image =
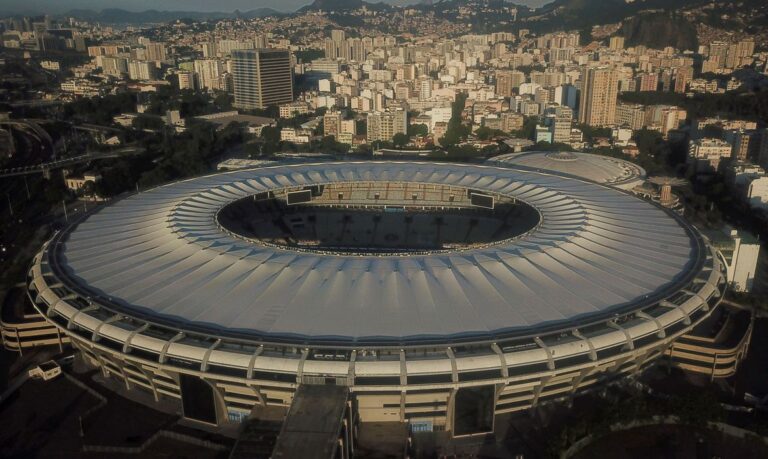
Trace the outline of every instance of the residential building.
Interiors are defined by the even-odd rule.
[[[739,161],[747,161],[757,157],[759,152],[760,144],[760,134],[756,131],[750,131],[740,130],[733,135],[733,142],[732,159]]]
[[[367,138],[368,142],[381,141],[391,141],[395,134],[401,133],[406,135],[407,131],[407,112],[401,108],[396,109],[384,112],[373,112],[368,114],[367,119]]]
[[[157,67],[153,62],[131,60],[128,64],[128,75],[131,80],[155,80]]]
[[[625,39],[623,36],[614,36],[610,38],[609,43],[609,49],[614,50],[622,50],[624,49]]]
[[[646,107],[640,104],[634,104],[621,102],[617,104],[616,111],[616,124],[619,126],[624,126],[634,130],[640,130],[645,126],[646,114]]]
[[[586,67],[582,74],[582,90],[579,114],[579,123],[595,126],[609,126],[615,123],[618,91],[618,73],[613,67]]]
[[[760,241],[749,233],[726,226],[721,231],[703,231],[709,239],[712,245],[718,252],[726,267],[727,280],[734,291],[749,292],[753,287],[760,250]]]
[[[335,111],[329,111],[324,115],[323,120],[323,136],[332,136],[336,138],[341,131],[342,113]]]
[[[285,141],[294,143],[301,144],[309,143],[311,139],[312,135],[312,131],[307,129],[287,128],[282,128],[281,131],[281,141]]]
[[[495,90],[497,95],[504,97],[510,97],[514,95],[514,89],[519,88],[521,84],[525,83],[526,77],[524,73],[520,71],[513,70],[511,71],[500,71],[496,72],[496,77]]]
[[[714,138],[704,138],[702,139],[691,140],[689,147],[688,158],[688,163],[692,166],[695,173],[711,173],[717,171],[722,160],[730,158],[732,149],[731,145],[723,140]]]
[[[222,61],[215,59],[194,60],[194,71],[196,74],[198,83],[197,87],[201,89],[212,90],[219,89],[223,89],[221,86],[221,76],[224,72],[224,67]]]
[[[768,175],[766,175],[754,179],[749,182],[746,191],[746,198],[748,203],[751,208],[759,208],[764,210],[768,210]]]
[[[280,105],[279,110],[280,118],[291,118],[297,115],[302,114],[310,113],[312,111],[311,107],[307,102],[299,101],[289,103]]]
[[[176,74],[177,75],[179,88],[181,90],[192,90],[196,89],[195,78],[195,73],[190,71],[181,71]]]
[[[164,43],[145,43],[145,58],[150,61],[165,61],[167,57],[167,53],[166,48]]]

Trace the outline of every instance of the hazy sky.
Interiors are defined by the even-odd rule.
[[[56,14],[77,8],[83,8],[97,10],[105,8],[119,8],[134,11],[141,11],[150,9],[163,10],[190,11],[219,11],[228,12],[236,10],[246,11],[261,7],[269,7],[281,11],[293,11],[312,2],[311,0],[168,0],[0,0],[0,12],[35,12]],[[540,6],[553,0],[513,0],[513,3],[525,4],[533,6]],[[419,0],[385,0],[389,3],[396,4],[415,3]]]

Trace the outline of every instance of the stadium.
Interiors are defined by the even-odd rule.
[[[177,400],[186,418],[213,425],[240,421],[259,407],[289,407],[301,387],[334,386],[347,392],[351,426],[368,422],[408,422],[414,430],[449,430],[455,437],[492,431],[497,414],[523,410],[634,374],[654,363],[678,339],[707,318],[718,305],[726,285],[721,264],[710,244],[676,214],[618,189],[585,180],[522,168],[414,162],[338,162],[279,166],[223,173],[168,184],[110,203],[56,234],[39,252],[29,272],[29,295],[36,308],[103,374],[159,399]]]

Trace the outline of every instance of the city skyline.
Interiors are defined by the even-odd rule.
[[[768,60],[768,3],[760,0],[562,0],[537,10],[498,0],[434,1],[403,7],[349,0],[315,0],[314,6],[282,13],[252,9],[276,3],[156,0],[150,7],[181,12],[109,10],[0,15],[0,365],[0,457],[80,457],[111,454],[198,459],[531,458],[719,457],[729,459],[768,458]],[[145,9],[148,2],[78,0],[58,8],[93,5]],[[245,14],[194,12],[238,8]],[[23,7],[50,5],[52,0],[32,0]]]
[[[19,2],[15,0],[0,0],[0,13],[23,14],[44,14],[49,13],[60,14],[77,9],[90,9],[98,12],[106,8],[114,8],[134,12],[140,12],[153,10],[160,11],[216,12],[229,13],[236,11],[248,11],[260,8],[270,8],[282,13],[289,13],[311,4],[312,0],[289,0],[285,1],[269,0],[225,0],[213,2],[202,0],[112,0],[106,3],[102,0],[73,0],[65,3],[55,0],[32,0],[25,2]],[[511,3],[538,8],[555,0],[518,0]],[[386,0],[385,3],[400,6],[417,4],[422,0]]]

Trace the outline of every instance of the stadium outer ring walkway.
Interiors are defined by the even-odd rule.
[[[211,175],[163,186],[107,206],[55,235],[37,255],[29,272],[29,295],[36,308],[66,335],[91,363],[130,388],[147,391],[155,397],[183,398],[184,379],[198,378],[211,387],[216,417],[205,422],[222,423],[239,420],[257,405],[289,406],[299,384],[331,384],[347,386],[355,398],[356,421],[399,421],[453,431],[456,393],[470,387],[493,387],[493,413],[515,412],[635,373],[650,365],[677,339],[705,319],[720,302],[725,286],[721,262],[706,241],[678,216],[648,202],[597,184],[553,175],[483,166],[398,162],[347,162],[276,167]],[[477,257],[511,248],[524,255],[523,246],[545,251],[571,243],[589,223],[625,208],[640,228],[642,212],[676,226],[674,238],[684,234],[689,240],[689,258],[672,280],[633,301],[578,314],[555,322],[537,316],[527,324],[511,321],[512,327],[440,335],[428,327],[426,336],[394,335],[389,327],[383,337],[310,335],[225,327],[213,315],[203,324],[137,306],[87,284],[78,268],[110,253],[120,260],[120,248],[108,245],[109,234],[131,234],[132,227],[100,234],[108,219],[147,203],[154,219],[160,214],[163,225],[186,246],[221,257],[246,257],[244,246],[256,254],[289,250],[257,245],[222,232],[214,216],[225,203],[265,190],[300,189],[305,186],[345,181],[398,181],[417,184],[452,184],[473,190],[515,196],[540,211],[543,221],[535,230],[519,238],[458,253],[421,254],[417,257]],[[579,225],[548,219],[561,206],[580,210]],[[382,263],[408,262],[411,257],[365,256],[349,257]],[[150,282],[130,283],[130,270],[125,270],[123,286],[145,290]],[[298,256],[345,258],[337,254],[292,254]],[[88,252],[105,243],[106,251]],[[363,323],[359,327],[366,330],[377,324]],[[108,263],[95,271],[110,269]],[[559,203],[548,210],[546,203]],[[623,254],[630,263],[633,254]]]

